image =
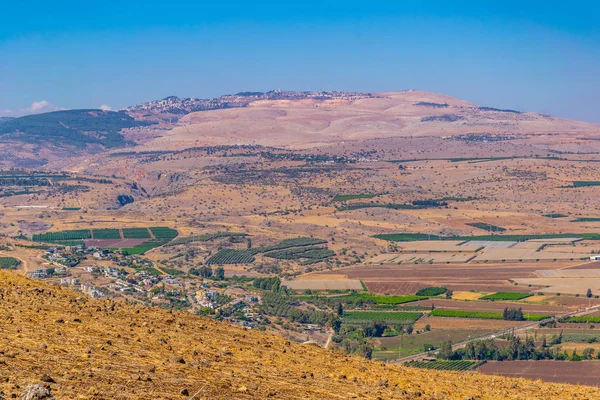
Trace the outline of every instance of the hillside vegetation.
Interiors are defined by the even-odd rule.
[[[600,391],[596,388],[554,384],[473,374],[420,370],[377,363],[308,345],[297,344],[280,337],[198,317],[189,313],[168,311],[108,300],[94,300],[68,290],[57,288],[4,271],[0,271],[0,389],[9,399],[13,395],[19,396],[29,384],[42,383],[48,386],[56,398],[127,399],[232,399],[276,398],[281,399],[411,398],[430,399],[455,399],[476,398],[495,399],[600,398]]]
[[[56,145],[67,145],[81,148],[91,144],[98,144],[108,148],[122,146],[127,143],[119,132],[125,128],[148,125],[150,123],[138,121],[123,112],[117,112],[97,110],[67,110],[41,114],[30,115],[6,121],[0,125],[0,138],[16,139],[28,143],[37,143],[49,141]]]

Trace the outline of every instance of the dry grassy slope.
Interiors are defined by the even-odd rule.
[[[187,313],[174,313],[106,300],[93,300],[63,289],[59,289],[6,272],[0,272],[0,374],[0,388],[9,397],[20,392],[26,384],[38,382],[46,374],[57,382],[48,384],[57,398],[130,399],[185,399],[200,391],[196,398],[219,399],[251,399],[271,397],[284,399],[409,398],[500,398],[505,399],[566,398],[591,399],[600,397],[600,392],[594,388],[552,384],[471,374],[437,373],[391,366],[351,357],[314,347],[287,342],[282,338],[196,317]],[[191,392],[188,396],[181,394],[183,388]]]

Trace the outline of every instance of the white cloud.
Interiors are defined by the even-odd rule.
[[[30,107],[22,109],[10,110],[0,110],[0,116],[8,116],[17,117],[32,114],[36,114],[49,112],[56,111],[65,110],[65,108],[57,106],[51,103],[46,100],[42,100],[33,102]]]
[[[99,109],[100,109],[104,111],[111,111],[114,109],[111,106],[104,104],[99,107]]]

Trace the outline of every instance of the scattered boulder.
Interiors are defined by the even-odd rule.
[[[39,384],[31,384],[24,388],[21,398],[23,400],[39,400],[54,399],[54,398],[48,389],[43,386]]]

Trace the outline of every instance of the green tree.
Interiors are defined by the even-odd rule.
[[[592,348],[587,348],[583,350],[582,357],[587,360],[593,359],[592,358],[592,356],[594,352],[594,349]]]
[[[343,316],[344,312],[344,309],[342,303],[338,303],[337,306],[337,311],[336,311],[338,316]]]
[[[443,342],[438,353],[438,357],[442,359],[448,360],[451,359],[453,353],[452,346],[452,341],[445,341],[447,342]]]
[[[215,279],[220,280],[224,280],[225,278],[225,272],[223,267],[218,267],[215,271]]]
[[[586,295],[586,296],[588,299],[592,297],[593,295],[591,289],[592,288],[588,288]]]

